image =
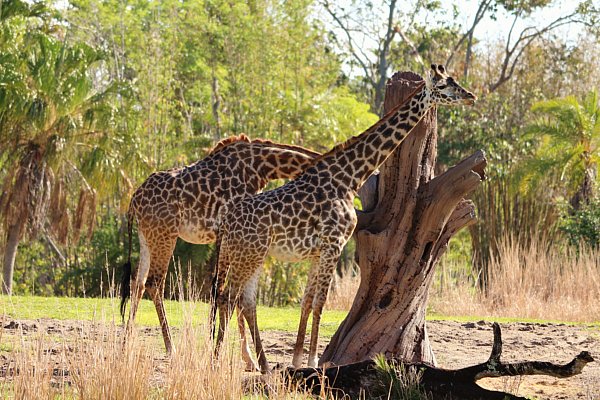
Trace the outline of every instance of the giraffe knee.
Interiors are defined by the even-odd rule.
[[[224,310],[232,307],[232,305],[230,301],[229,302],[229,297],[227,293],[223,293],[219,295],[218,294],[216,301],[217,306],[221,309]]]
[[[161,276],[154,275],[150,275],[146,280],[145,284],[145,288],[149,291],[153,291],[160,290],[164,285],[164,281]]]
[[[318,292],[320,293],[316,293],[313,299],[312,306],[313,310],[315,310],[319,311],[322,309],[326,302],[327,298],[327,293],[326,293]]]
[[[137,294],[144,291],[145,287],[145,283],[142,279],[133,278],[131,281],[130,286],[130,290],[132,297],[134,297],[136,293]]]

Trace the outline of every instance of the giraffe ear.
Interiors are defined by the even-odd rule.
[[[447,77],[446,73],[445,68],[442,64],[433,64],[432,63],[431,68],[432,79],[436,80],[441,79]]]
[[[432,88],[434,84],[434,80],[436,75],[435,69],[433,67],[436,64],[432,64],[432,68],[429,72],[425,74],[425,84],[427,88]]]

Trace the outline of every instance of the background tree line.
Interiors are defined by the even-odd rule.
[[[597,10],[589,0],[549,20],[534,17],[554,6],[549,0],[475,2],[465,24],[465,9],[455,6],[448,11],[440,1],[382,2],[280,1],[152,1],[82,0],[59,4],[2,0],[0,15],[0,204],[5,291],[24,293],[64,295],[98,295],[107,289],[125,255],[125,213],[131,193],[151,172],[199,160],[221,138],[240,133],[308,146],[321,152],[374,124],[381,109],[386,78],[396,69],[423,72],[430,61],[446,62],[449,69],[481,97],[475,108],[439,109],[440,143],[439,166],[444,169],[480,147],[488,152],[490,178],[474,196],[481,221],[460,237],[472,261],[474,276],[484,285],[487,266],[501,239],[514,234],[523,244],[544,234],[552,245],[599,245],[600,213],[597,184],[600,130],[597,89],[600,81]],[[261,285],[262,300],[275,305],[296,302],[305,277],[306,267],[271,263]],[[174,262],[201,282],[209,248],[179,242]],[[478,41],[487,19],[503,16],[514,24],[493,40]],[[560,29],[570,26],[579,33],[564,39]],[[345,259],[351,264],[351,246]]]

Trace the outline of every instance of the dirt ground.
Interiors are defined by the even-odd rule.
[[[508,323],[502,325],[503,349],[502,360],[506,362],[529,361],[546,361],[563,364],[569,362],[580,352],[585,350],[590,351],[597,361],[589,364],[585,367],[582,374],[568,379],[560,379],[544,376],[531,376],[516,378],[483,379],[478,383],[487,388],[507,391],[512,393],[537,399],[573,399],[600,400],[600,329],[582,326],[572,326],[561,324]],[[439,367],[454,369],[485,362],[489,356],[493,339],[491,323],[482,321],[465,323],[449,321],[429,321],[427,327]],[[43,331],[51,338],[55,336],[58,343],[70,335],[80,335],[83,330],[96,329],[92,323],[80,321],[35,320],[31,321],[4,319],[0,318],[2,334],[0,336],[0,378],[6,375],[10,368],[10,349],[2,346],[2,342],[8,343],[10,337],[28,336]],[[291,350],[295,340],[295,334],[287,332],[267,331],[263,335],[267,356],[272,364],[279,363],[285,365],[291,361]],[[160,344],[160,332],[158,328],[141,328],[139,332]],[[323,340],[321,352],[327,340]],[[47,349],[53,354],[55,350]]]
[[[503,344],[502,362],[545,361],[561,364],[569,363],[576,355],[585,350],[591,352],[596,361],[588,364],[580,375],[565,379],[559,379],[547,376],[531,376],[508,378],[482,379],[478,383],[485,388],[505,391],[522,396],[538,399],[577,399],[600,400],[600,330],[596,328],[577,327],[561,324],[508,323],[501,324]],[[449,321],[428,321],[427,328],[438,364],[442,368],[456,369],[488,361],[493,341],[492,323],[483,321],[464,323]],[[291,359],[291,349],[295,342],[295,334],[283,332],[266,332],[265,344],[269,359],[276,362],[289,363]]]

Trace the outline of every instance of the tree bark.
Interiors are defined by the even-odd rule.
[[[21,227],[18,222],[17,223],[8,227],[7,234],[7,238],[4,256],[3,271],[2,294],[8,295],[12,295],[12,286],[14,271],[14,265],[18,244],[20,239]]]
[[[459,230],[475,221],[474,204],[462,198],[475,189],[484,178],[485,155],[479,151],[438,177],[433,176],[437,150],[436,109],[431,109],[400,146],[381,167],[376,190],[370,197],[374,197],[377,205],[360,213],[356,234],[357,259],[361,272],[361,282],[349,314],[336,332],[321,358],[319,364],[329,362],[339,365],[370,359],[378,353],[399,358],[407,362],[426,362],[435,365],[435,358],[429,342],[425,324],[425,313],[429,289],[434,273],[434,266],[447,247],[448,241]],[[395,74],[388,83],[385,104],[386,111],[405,99],[423,79],[419,75],[404,72]],[[373,203],[368,198],[365,203]]]

